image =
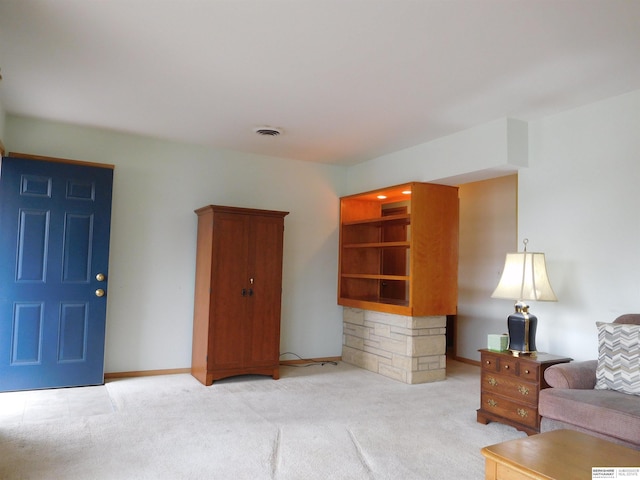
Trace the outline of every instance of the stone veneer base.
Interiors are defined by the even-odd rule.
[[[414,317],[370,311],[348,307],[343,308],[343,338],[342,361],[408,384],[416,384],[444,380],[446,376],[446,316],[436,316]]]

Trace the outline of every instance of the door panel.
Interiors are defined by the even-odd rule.
[[[63,242],[63,282],[88,282],[90,275],[90,266],[92,241],[93,223],[93,215],[81,215],[67,214],[65,217],[65,222]]]
[[[214,256],[212,276],[212,291],[215,291],[215,300],[212,305],[212,315],[215,321],[211,322],[210,341],[212,347],[209,357],[209,367],[224,368],[237,368],[243,366],[244,354],[244,338],[246,334],[245,309],[247,295],[246,266],[246,253],[247,245],[246,241],[244,216],[225,214],[219,214],[215,216],[213,228],[214,242],[213,252],[224,252]],[[243,296],[243,287],[245,291]]]
[[[15,365],[30,365],[39,363],[41,359],[42,345],[43,307],[43,303],[15,303],[12,322],[14,327],[13,332],[11,356],[11,363]]]
[[[87,303],[63,303],[61,307],[60,319],[59,352],[58,360],[61,362],[68,361],[81,361],[86,359],[86,351],[88,324],[88,315],[89,311]]]
[[[19,215],[18,238],[17,257],[18,255],[18,269],[15,281],[23,283],[35,282],[44,283],[45,279],[49,226],[49,212],[45,211],[30,211],[20,210]]]
[[[106,281],[99,281],[95,274],[102,273],[108,279],[108,262],[113,169],[74,163],[52,162],[19,158],[3,158],[0,167],[0,391],[99,384],[103,383],[104,350],[106,311],[106,296],[97,297],[94,292],[99,288],[106,290]]]

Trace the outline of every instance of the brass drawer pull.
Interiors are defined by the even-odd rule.
[[[530,374],[530,370],[526,369],[525,369],[524,373],[526,374]]]
[[[492,377],[488,377],[487,381],[490,385],[494,387],[498,385],[498,383],[496,379]]]
[[[490,360],[486,360],[486,365],[491,365],[491,361]]]
[[[526,387],[522,385],[519,385],[518,388],[519,393],[523,395],[528,395],[529,393],[529,389]]]
[[[528,412],[524,409],[519,409],[521,408],[517,409],[517,414],[522,418],[526,418],[528,414]]]
[[[505,367],[504,368],[508,370],[510,367],[509,365],[505,365]]]
[[[496,407],[498,405],[497,401],[496,401],[492,399],[488,399],[487,402],[488,405],[492,407]]]

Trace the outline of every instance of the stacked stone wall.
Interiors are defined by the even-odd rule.
[[[343,315],[343,339],[342,360],[354,365],[409,384],[424,383],[446,379],[446,316],[437,316],[415,317],[384,313],[345,307]]]

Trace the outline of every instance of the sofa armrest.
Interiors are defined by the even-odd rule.
[[[588,360],[590,361],[556,364],[546,369],[544,373],[544,377],[549,386],[556,388],[575,389],[594,389],[596,382],[596,376],[597,360]]]

